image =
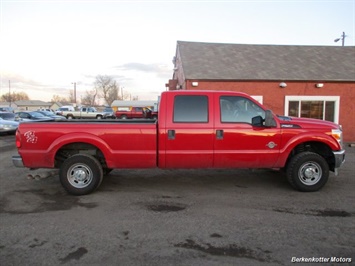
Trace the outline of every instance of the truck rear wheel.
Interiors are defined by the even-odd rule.
[[[60,181],[65,190],[69,193],[73,195],[85,195],[90,193],[97,189],[100,185],[103,179],[103,170],[101,165],[99,161],[94,157],[90,155],[82,154],[77,154],[72,156],[65,160],[60,168],[59,175]]]
[[[287,167],[286,175],[289,183],[296,189],[300,191],[307,192],[313,192],[318,190],[322,188],[326,183],[328,179],[329,175],[329,167],[327,163],[323,157],[318,154],[311,152],[303,152],[294,156],[290,161]]]

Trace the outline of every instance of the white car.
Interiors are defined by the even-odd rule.
[[[19,123],[20,122],[15,121],[5,120],[0,117],[0,133],[4,133],[11,134],[15,133],[18,127]]]

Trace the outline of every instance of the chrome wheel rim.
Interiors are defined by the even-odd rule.
[[[86,187],[92,182],[93,178],[93,174],[91,170],[87,165],[83,164],[73,164],[68,170],[67,174],[67,178],[69,182],[73,187],[78,188],[82,188]]]
[[[318,163],[314,162],[307,162],[300,167],[300,169],[298,173],[299,179],[303,184],[310,186],[310,185],[314,185],[318,183],[322,176],[322,169],[320,165]]]

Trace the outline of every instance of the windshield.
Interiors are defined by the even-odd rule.
[[[45,117],[43,114],[36,112],[31,112],[30,114],[34,117],[38,118]]]
[[[42,114],[46,116],[51,116],[54,114],[48,111],[41,111],[41,115]]]
[[[0,117],[6,120],[8,119],[9,120],[13,120],[15,116],[15,114],[11,113],[0,113]]]

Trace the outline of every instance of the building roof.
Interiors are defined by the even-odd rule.
[[[344,82],[355,81],[355,46],[305,46],[283,45],[261,45],[239,44],[213,43],[192,42],[178,41],[177,46],[177,52],[180,56],[185,79],[224,80],[288,80],[301,81],[305,80],[310,81],[340,81]]]
[[[19,106],[49,106],[52,104],[50,103],[39,100],[18,100],[20,101],[15,101],[16,105]]]

